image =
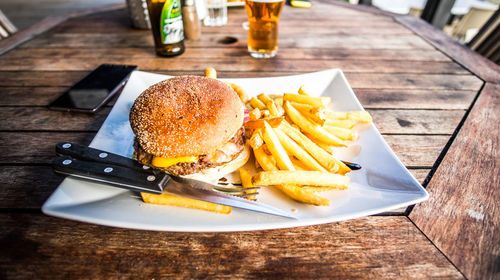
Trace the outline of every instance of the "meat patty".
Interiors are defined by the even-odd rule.
[[[152,165],[153,155],[146,152],[142,149],[136,140],[134,142],[135,153],[134,154],[139,162],[143,164],[163,171],[173,175],[186,175],[200,172],[202,170],[222,165],[234,159],[243,151],[245,143],[245,129],[243,125],[228,143],[220,149],[216,151],[215,155],[220,154],[223,156],[218,158],[224,160],[217,160],[217,156],[211,155],[200,155],[197,162],[181,162],[168,167],[156,167]],[[223,149],[227,146],[231,146],[231,154],[226,154],[229,153]]]

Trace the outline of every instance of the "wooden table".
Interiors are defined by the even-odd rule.
[[[240,25],[247,19],[243,8],[230,9],[228,25],[217,28],[204,28],[201,40],[186,43],[186,52],[181,56],[168,59],[155,56],[151,32],[131,29],[124,6],[114,6],[61,17],[51,18],[0,43],[0,120],[1,238],[0,279],[107,278],[163,279],[168,277],[189,278],[434,278],[500,278],[499,185],[499,116],[500,68],[456,43],[420,20],[409,16],[399,16],[370,8],[317,0],[311,9],[284,8],[280,25],[280,48],[278,57],[267,60],[252,59],[246,51],[246,34]],[[343,222],[289,229],[230,233],[178,233],[131,230],[94,225],[50,217],[41,213],[40,207],[61,181],[62,177],[54,174],[49,164],[54,155],[53,147],[56,142],[68,140],[88,145],[110,110],[110,105],[94,115],[50,111],[44,106],[101,63],[137,64],[141,70],[174,75],[185,74],[201,75],[206,66],[216,67],[220,77],[260,77],[303,73],[338,67],[342,69],[364,107],[373,115],[374,122],[398,157],[427,189],[431,197],[428,201],[406,209]]]

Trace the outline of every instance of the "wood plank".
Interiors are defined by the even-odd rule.
[[[68,141],[88,145],[95,135],[95,133],[89,132],[0,132],[0,148],[4,151],[10,152],[0,154],[0,164],[49,164],[55,155],[54,151],[54,147],[57,142]],[[450,136],[402,135],[384,135],[383,137],[399,158],[408,168],[431,168]]]
[[[38,166],[17,166],[0,166],[0,182],[3,186],[0,190],[0,209],[40,209],[43,204],[60,183],[64,177],[53,172],[52,168],[46,165]],[[419,182],[423,182],[430,170],[431,169],[410,169],[410,171]],[[391,215],[403,215],[407,207],[391,211]],[[388,213],[382,213],[383,216]]]
[[[8,153],[2,153],[0,157],[0,164],[45,164],[50,164],[55,155],[55,144],[59,142],[67,141],[84,145],[88,145],[94,137],[96,133],[84,132],[60,132],[56,133],[50,132],[18,132],[6,133],[0,133],[0,147],[2,151],[8,151]]]
[[[339,34],[335,36],[319,36],[311,33],[305,34],[298,39],[296,34],[286,34],[280,35],[279,42],[280,48],[316,48],[320,46],[324,48],[384,49],[433,49],[430,45],[422,39],[414,35],[393,35],[363,34],[354,36],[350,34]],[[60,48],[93,48],[112,47],[116,48],[129,47],[153,47],[153,38],[149,32],[145,31],[141,33],[121,34],[49,34],[38,37],[22,45],[21,48],[37,48],[41,47]],[[225,33],[203,34],[199,41],[186,41],[186,47],[191,48],[230,47],[243,48],[247,48],[247,35],[242,28],[242,33],[229,32]],[[233,44],[224,44],[221,40],[227,37],[233,37],[237,39],[237,42]]]
[[[368,110],[373,117],[373,121],[381,133],[396,134],[447,134],[451,135],[458,125],[462,118],[465,112],[464,110],[391,110]]]
[[[306,22],[304,19],[291,19],[281,18],[279,28],[279,34],[292,34],[295,29],[296,34],[306,33],[311,30],[307,28],[315,28],[315,33],[320,34],[369,34],[375,32],[382,34],[411,34],[413,33],[400,24],[393,21],[381,20],[375,18],[371,21],[366,18],[357,19],[347,15],[336,17],[336,23],[330,25],[324,24],[325,18],[312,18],[309,14]],[[61,23],[49,32],[53,33],[97,33],[106,34],[127,32],[132,33],[144,32],[139,30],[131,28],[129,20],[125,12],[119,16],[111,16],[95,18],[82,18]],[[246,16],[235,18],[235,14],[230,14],[229,20],[228,24],[216,28],[203,26],[201,28],[201,34],[218,33],[237,33],[242,32],[242,23],[247,20]]]
[[[305,51],[297,48],[282,48],[278,51],[283,59],[312,59],[335,60],[388,60],[395,61],[399,60],[408,61],[419,61],[452,62],[449,58],[440,52],[435,50],[395,50],[351,49],[335,48],[327,49],[319,47]],[[97,51],[93,49],[44,48],[28,49],[18,48],[4,55],[2,58],[44,58],[56,55],[68,59],[113,59],[126,57],[130,59],[143,58],[151,58],[156,56],[149,48],[101,48]],[[196,48],[188,48],[183,55],[175,58],[179,60],[198,58],[212,58],[221,59],[221,57],[229,57],[233,58],[248,57],[249,55],[247,49],[219,48],[208,48],[204,49]]]
[[[470,113],[431,180],[427,187],[430,194],[430,199],[422,204],[417,205],[409,216],[423,232],[458,268],[467,277],[473,279],[498,279],[500,251],[500,208],[498,202],[500,198],[500,157],[499,152],[500,136],[500,115],[498,109],[500,105],[500,85],[486,84]]]
[[[384,74],[350,73],[345,73],[348,80],[352,88],[381,89],[423,89],[446,90],[479,90],[483,83],[480,79],[471,75],[429,75],[395,74],[388,75]]]
[[[144,278],[206,278],[223,275],[230,278],[326,278],[330,279],[363,278],[422,278],[441,277],[453,279],[462,279],[461,275],[405,217],[370,217],[330,224],[289,229],[246,232],[216,233],[171,233],[131,230],[99,226],[58,219],[38,214],[0,214],[2,224],[0,244],[3,249],[1,268],[4,278],[38,278],[42,276],[68,278],[133,278],[139,275]],[[159,265],[157,260],[168,260]],[[317,255],[310,252],[322,252]]]
[[[279,71],[283,69],[300,72],[311,72],[334,68],[339,68],[346,72],[361,73],[383,73],[458,74],[467,74],[468,72],[454,62],[447,62],[414,61],[410,63],[400,60],[391,61],[361,60],[329,60],[309,59],[291,60],[278,57],[272,61],[264,60],[257,60],[248,56],[222,60],[218,58],[170,59],[168,65],[170,71],[182,71],[186,69],[191,69],[195,71],[203,71],[209,65],[221,71],[257,71],[263,68],[269,71]],[[26,58],[22,59],[5,57],[0,62],[0,71],[70,71],[93,70],[95,66],[102,62],[102,58],[89,59],[75,58],[65,58],[58,55],[40,58]],[[129,58],[107,57],[105,63],[138,65],[140,69],[147,71],[157,71],[165,68],[165,62],[154,57],[144,58]]]
[[[415,135],[383,135],[384,139],[402,162],[407,168],[431,168],[449,139],[449,136],[437,136]]]
[[[53,111],[43,107],[0,107],[0,113],[5,119],[0,124],[0,130],[6,131],[19,130],[36,130],[81,131],[97,131],[109,113],[111,108],[107,107],[102,108],[97,112],[92,114],[86,113],[65,112],[59,111]]]
[[[69,18],[81,16],[91,13],[113,10],[119,8],[123,8],[123,3],[117,3],[119,4],[114,4],[91,8],[80,11],[73,12],[62,16],[50,16],[42,20],[38,23],[19,31],[8,38],[0,41],[0,55],[1,55],[18,46],[30,40],[63,22]]]
[[[470,90],[402,90],[380,89],[354,89],[356,95],[365,109],[443,109],[448,110],[455,109],[468,109],[476,93]],[[29,88],[19,87],[0,87],[0,106],[46,106],[69,87],[33,87]],[[114,102],[110,101],[109,105]]]
[[[34,87],[30,88],[18,87],[0,87],[0,106],[45,106],[55,99],[62,93],[68,88],[66,87]]]
[[[0,190],[1,197],[0,200],[0,209],[40,209],[43,204],[62,181],[64,176],[54,173],[50,166],[0,166],[0,181],[3,187]]]
[[[432,27],[432,26],[417,18],[412,16],[397,16],[396,20],[424,38],[431,44],[451,57],[456,61],[486,82],[496,83],[500,83],[500,66],[487,59],[465,46],[460,44],[453,39],[447,36],[441,31]]]
[[[450,75],[446,74],[442,75],[436,74],[432,75],[412,74],[350,73],[346,72],[345,74],[352,88],[361,89],[382,89],[415,90],[421,89],[430,90],[479,90],[483,83],[480,79],[470,75]],[[50,86],[65,87],[71,86],[86,75],[89,71],[0,71],[0,87],[17,87],[21,86],[28,87]],[[298,74],[300,72],[278,71],[267,71],[263,70],[253,72],[249,71],[242,72],[230,71],[218,71],[220,78],[270,77],[292,75]],[[154,73],[170,75],[203,75],[203,71],[199,70],[193,71],[188,70],[180,71],[159,70]],[[98,66],[101,62],[94,65],[94,68]]]
[[[415,90],[401,89],[397,90],[389,89],[361,89],[355,88],[354,91],[357,97],[360,101],[365,109],[389,109],[393,108],[410,109],[434,109],[449,110],[468,109],[477,93],[476,91],[472,90]]]

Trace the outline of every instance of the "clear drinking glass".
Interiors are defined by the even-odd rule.
[[[249,25],[248,36],[248,50],[251,56],[257,58],[269,58],[275,56],[278,50],[278,25],[281,12],[284,2],[284,0],[246,0],[245,5],[247,13]]]
[[[207,15],[204,19],[204,25],[207,26],[222,26],[226,24],[227,22],[227,0],[206,0]]]

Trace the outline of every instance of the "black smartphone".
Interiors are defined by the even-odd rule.
[[[102,64],[65,92],[50,104],[48,105],[49,109],[58,110],[84,112],[95,112],[112,98],[114,94],[120,90],[124,86],[132,71],[136,70],[138,66],[126,65],[122,65]]]

